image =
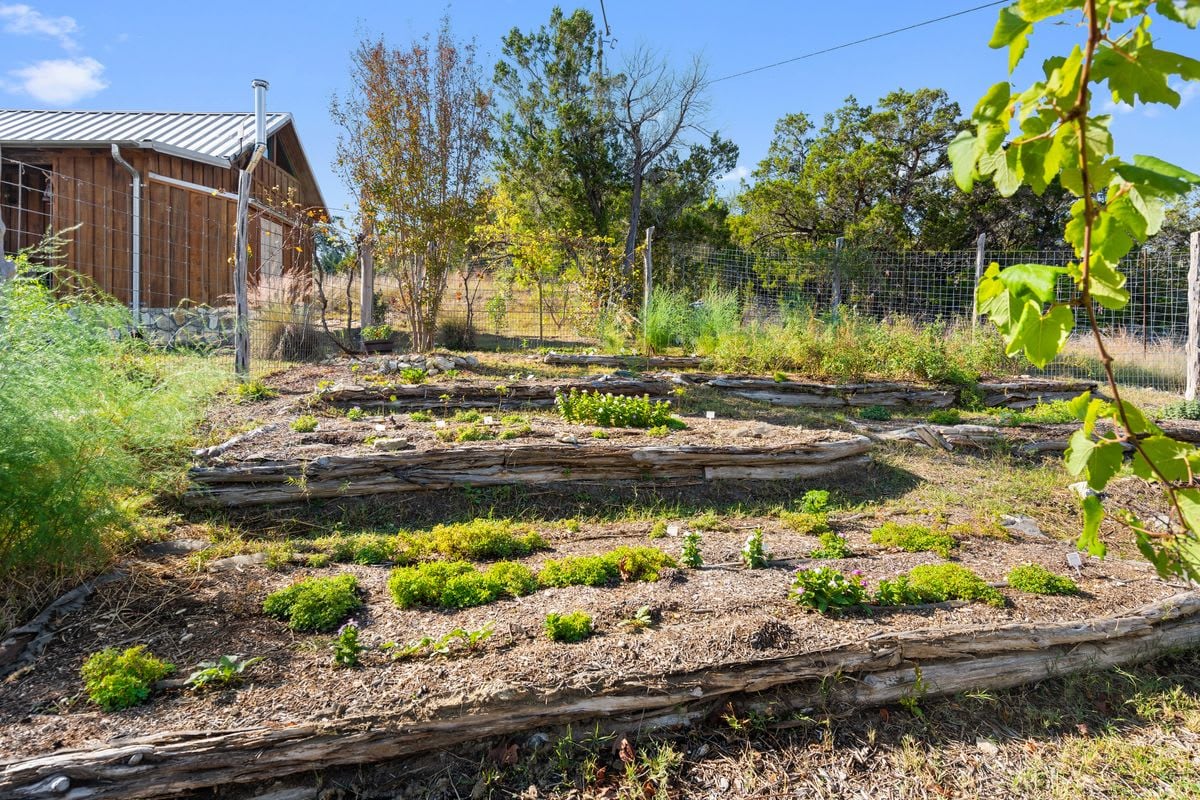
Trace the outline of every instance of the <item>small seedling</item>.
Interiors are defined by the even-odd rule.
[[[768,567],[771,555],[766,549],[763,539],[763,533],[761,529],[756,529],[746,540],[740,552],[742,561],[747,569],[761,569]]]
[[[264,660],[262,656],[241,660],[235,655],[223,655],[216,661],[200,662],[195,670],[187,677],[186,682],[192,688],[197,690],[231,685],[241,682],[244,671],[249,667]]]
[[[366,412],[360,407],[356,406],[348,409],[345,416],[348,420],[357,421],[366,417]]]
[[[653,627],[654,623],[653,613],[649,605],[637,609],[633,616],[622,621],[621,625],[635,631],[639,632]]]
[[[360,655],[363,648],[358,639],[359,629],[355,622],[351,621],[343,625],[332,643],[333,661],[335,667],[344,668],[357,668],[360,664]]]
[[[691,569],[700,569],[703,565],[703,559],[701,553],[701,548],[702,540],[699,532],[695,531],[689,531],[683,536],[681,559],[682,563],[687,567]]]
[[[291,424],[291,429],[296,432],[301,433],[310,433],[316,430],[318,426],[318,419],[314,416],[305,414],[297,417]]]
[[[431,412],[425,411],[416,411],[418,412],[413,412],[409,415],[409,419],[414,422],[419,422],[423,423],[432,422],[434,418]]]

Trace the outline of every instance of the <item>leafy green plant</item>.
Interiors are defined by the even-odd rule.
[[[567,613],[552,612],[546,615],[544,623],[545,630],[550,639],[557,642],[572,643],[582,641],[593,634],[593,621],[591,616],[581,610]]]
[[[981,99],[972,116],[973,130],[963,130],[949,146],[954,179],[967,192],[977,179],[990,178],[1001,196],[1011,196],[1024,185],[1039,193],[1055,180],[1076,197],[1063,233],[1078,258],[1066,266],[1041,264],[989,265],[977,286],[977,309],[996,325],[1009,353],[1022,353],[1040,369],[1057,357],[1075,330],[1077,312],[1086,322],[1106,376],[1109,401],[1083,394],[1069,404],[1081,427],[1072,435],[1065,459],[1068,470],[1099,493],[1120,469],[1125,446],[1134,449],[1133,474],[1161,487],[1175,520],[1167,531],[1151,530],[1128,510],[1121,511],[1122,521],[1134,534],[1140,551],[1163,574],[1200,579],[1200,490],[1190,484],[1199,457],[1195,447],[1169,438],[1121,393],[1097,308],[1114,312],[1126,307],[1130,298],[1120,260],[1163,226],[1166,204],[1200,185],[1200,176],[1150,155],[1135,155],[1130,162],[1117,156],[1108,115],[1095,115],[1094,92],[1102,91],[1106,101],[1133,106],[1139,102],[1178,106],[1183,99],[1176,82],[1200,81],[1200,61],[1156,47],[1151,22],[1180,23],[1191,29],[1200,24],[1200,9],[1194,0],[1122,0],[1056,0],[1049,2],[1022,1],[1002,8],[989,46],[1008,49],[1010,74],[1027,52],[1034,26],[1080,21],[1082,40],[1066,57],[1054,56],[1043,61],[1043,78],[1016,92],[1007,80],[993,85]],[[1082,499],[1083,529],[1078,545],[1097,556],[1105,553],[1099,530],[1105,511],[1098,493]],[[1070,297],[1060,297],[1056,290],[1061,276],[1071,283]],[[1113,430],[1096,428],[1100,419],[1112,420]]]
[[[264,613],[287,621],[293,630],[318,632],[332,630],[344,621],[348,615],[362,606],[358,591],[357,579],[352,575],[339,575],[335,576],[307,578],[270,594],[263,603]]]
[[[610,438],[609,433],[601,429],[596,429],[591,432],[590,436],[595,439],[601,439],[601,440]]]
[[[936,530],[921,524],[902,524],[890,521],[871,531],[871,541],[881,546],[911,552],[919,552],[926,551],[933,552],[944,558],[948,558],[957,543],[953,536],[946,531]]]
[[[363,420],[366,416],[366,412],[360,407],[356,406],[347,410],[345,415],[348,420],[354,421]]]
[[[668,525],[665,520],[658,520],[652,525],[648,535],[648,539],[661,539],[667,537]]]
[[[685,566],[691,569],[700,569],[703,565],[703,560],[701,552],[702,539],[700,533],[696,531],[688,531],[684,536],[682,541],[681,560]]]
[[[671,433],[671,429],[664,425],[656,426],[646,429],[645,434],[647,436],[659,438],[667,436]]]
[[[428,423],[433,421],[434,417],[432,413],[427,411],[417,411],[409,414],[409,419],[414,422]]]
[[[451,559],[492,560],[526,556],[548,547],[545,539],[528,526],[520,525],[508,519],[477,518],[469,522],[434,525],[428,534],[432,549],[443,556]]]
[[[1009,586],[1023,592],[1046,595],[1079,595],[1079,588],[1075,581],[1068,577],[1058,575],[1044,567],[1036,564],[1026,564],[1014,568],[1008,574],[1006,580]]]
[[[722,521],[722,519],[712,510],[701,513],[692,519],[690,525],[694,529],[700,531],[727,530],[729,526]]]
[[[393,660],[404,660],[423,655],[431,657],[437,655],[448,656],[458,652],[476,652],[494,633],[494,623],[490,621],[476,629],[456,628],[443,636],[436,638],[426,636],[405,645],[398,645],[393,642],[384,643],[380,648],[391,652]]]
[[[1039,402],[1031,408],[1022,410],[1013,410],[1009,409],[997,410],[998,423],[1003,426],[1013,426],[1025,424],[1063,424],[1072,422],[1076,419],[1074,410],[1068,401],[1056,400],[1049,403]]]
[[[961,413],[956,409],[937,409],[930,412],[926,418],[927,422],[937,425],[956,425],[961,424],[962,420]]]
[[[957,564],[934,564],[915,567],[906,574],[893,579],[880,581],[875,600],[878,605],[904,605],[920,603],[934,603],[956,600],[971,602],[983,602],[996,607],[1004,607],[1005,599],[1002,594],[969,569]]]
[[[572,389],[567,393],[558,392],[555,399],[556,408],[561,417],[568,422],[593,424],[605,427],[664,428],[675,429],[684,427],[682,421],[673,416],[671,404],[667,401],[653,401],[647,396],[626,396]]]
[[[1200,399],[1195,400],[1183,400],[1173,403],[1167,405],[1162,408],[1158,416],[1163,419],[1200,420]]]
[[[828,531],[819,535],[819,546],[810,552],[809,557],[816,559],[842,559],[851,557],[853,554],[846,539],[836,532]]]
[[[472,409],[458,410],[453,416],[452,419],[457,422],[479,423],[483,421],[483,416],[478,410]]]
[[[352,621],[342,625],[331,645],[333,665],[337,668],[355,668],[360,666],[360,657],[363,647],[359,641],[359,626]]]
[[[261,402],[278,397],[278,391],[270,387],[260,379],[252,379],[237,384],[234,390],[236,400],[240,403],[248,403]]]
[[[251,666],[264,660],[263,656],[239,660],[236,655],[222,655],[215,661],[200,662],[195,670],[186,679],[186,683],[192,688],[197,690],[218,687],[230,686],[241,682],[244,672]]]
[[[516,597],[531,593],[537,588],[537,582],[529,568],[515,562],[498,562],[482,572],[466,561],[434,561],[394,569],[389,578],[388,586],[395,602],[401,608],[424,606],[455,608],[465,608],[487,604],[505,596]]]
[[[859,571],[854,571],[848,576],[840,571],[829,567],[823,566],[810,569],[800,569],[794,574],[789,597],[802,606],[823,613],[851,611],[865,606],[867,599],[866,582]]]
[[[561,559],[553,559],[546,561],[537,576],[539,584],[546,587],[563,587],[575,585],[602,586],[614,583],[619,577],[617,566],[609,559],[602,556],[568,556]]]
[[[659,580],[662,569],[677,567],[675,560],[657,548],[647,547],[622,546],[612,550],[602,556],[606,560],[615,566],[618,574],[623,581],[644,581],[653,582]]]
[[[644,631],[654,626],[654,616],[650,606],[640,606],[631,617],[624,620],[619,624],[634,631]]]
[[[767,567],[772,556],[766,549],[763,538],[763,533],[760,528],[752,532],[743,545],[740,551],[741,560],[747,569],[761,569]]]
[[[428,372],[423,368],[409,367],[401,370],[399,374],[401,380],[404,384],[417,385],[425,383],[428,379]]]
[[[393,328],[389,325],[385,323],[380,324],[365,326],[361,329],[361,336],[364,341],[382,341],[390,339],[394,334]]]
[[[891,411],[886,407],[879,405],[872,405],[861,408],[858,413],[858,416],[863,419],[873,421],[889,421],[892,417]]]
[[[789,528],[798,533],[805,535],[817,535],[822,534],[830,530],[827,514],[823,512],[789,511],[783,509],[778,515],[781,522]]]
[[[830,494],[827,490],[813,489],[815,490],[808,490],[802,497],[800,501],[800,510],[805,513],[812,514],[817,514],[826,512],[829,506]]]
[[[305,414],[299,416],[292,422],[290,426],[293,431],[300,433],[309,433],[315,431],[318,426],[318,419],[314,416]]]
[[[148,698],[155,683],[174,671],[174,666],[151,655],[142,644],[122,651],[110,648],[91,654],[81,667],[81,673],[89,698],[106,711],[116,711],[140,704]]]

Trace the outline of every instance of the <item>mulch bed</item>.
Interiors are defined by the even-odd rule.
[[[734,561],[749,530],[761,526],[776,558],[800,560],[752,572],[733,565],[668,572],[659,582],[543,590],[527,597],[459,611],[397,609],[386,590],[387,567],[348,565],[274,572],[254,565],[241,571],[195,573],[183,557],[138,565],[123,579],[99,588],[84,608],[67,618],[57,640],[34,666],[0,687],[0,751],[14,759],[174,729],[211,730],[252,725],[277,727],[385,710],[416,721],[449,711],[466,713],[502,701],[543,696],[565,688],[593,694],[619,682],[640,681],[651,693],[671,674],[729,663],[797,654],[854,642],[884,631],[975,627],[1017,622],[1078,620],[1129,609],[1175,594],[1180,588],[1160,581],[1145,564],[1088,559],[1078,580],[1085,594],[1078,597],[1041,597],[1003,589],[1010,605],[1002,610],[983,605],[900,610],[835,619],[807,613],[786,598],[791,571],[817,540],[786,531],[773,519],[736,520],[734,530],[704,532],[704,558],[714,566]],[[260,612],[264,596],[302,576],[354,573],[365,591],[366,609],[358,614],[364,644],[374,648],[387,641],[403,642],[494,622],[495,634],[478,654],[394,662],[376,648],[365,653],[362,670],[334,670],[326,635],[297,635]],[[84,698],[78,671],[87,655],[105,647],[126,647],[142,643],[187,674],[193,664],[231,652],[265,657],[242,687],[201,693],[176,688],[153,698],[149,704],[119,713],[100,713]],[[1036,538],[968,538],[955,557],[990,581],[999,582],[1013,565],[1034,561],[1065,573],[1065,544]],[[681,542],[672,538],[647,542],[650,522],[588,526],[576,533],[545,527],[553,550],[524,560],[535,568],[545,559],[573,553],[599,553],[622,544],[653,544],[676,556]],[[938,562],[933,554],[886,553],[868,542],[873,519],[849,518],[837,524],[859,556],[837,563],[842,570],[861,569],[873,583],[922,563]],[[599,635],[575,645],[553,644],[541,630],[546,612],[584,609],[594,616]],[[653,609],[660,621],[651,631],[632,633],[619,624],[645,604]]]

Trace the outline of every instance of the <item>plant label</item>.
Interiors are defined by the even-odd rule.
[[[710,420],[714,420],[716,417],[716,413],[713,411],[706,411],[705,414],[706,419]]]
[[[445,428],[447,423],[443,420],[436,420],[435,423],[435,427],[438,428]]]
[[[1080,570],[1083,565],[1082,559],[1079,553],[1072,551],[1067,554],[1067,562],[1070,567],[1076,570]]]
[[[666,531],[668,536],[675,537],[679,535],[680,530],[678,525],[672,524],[667,526]]]
[[[495,421],[493,417],[489,415],[483,417],[483,423],[487,425],[492,425]]]

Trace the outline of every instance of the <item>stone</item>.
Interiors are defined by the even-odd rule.
[[[149,556],[160,556],[183,555],[204,550],[211,547],[211,543],[203,539],[179,539],[150,543],[141,548],[142,553]]]
[[[372,447],[376,450],[388,452],[401,450],[412,449],[413,445],[404,438],[377,438],[372,442]]]
[[[479,366],[479,361],[475,356],[471,355],[466,355],[463,359],[466,365],[473,368]]]
[[[1050,538],[1044,534],[1035,520],[1029,517],[1018,515],[1002,515],[1000,519],[1000,525],[1009,531],[1033,538],[1042,539]]]
[[[455,367],[455,363],[448,358],[441,356],[433,356],[427,360],[427,363],[433,365],[433,367],[441,371],[446,371]]]
[[[169,315],[177,326],[181,326],[187,323],[189,320],[190,315],[187,310],[180,308],[176,308]]]
[[[259,553],[239,555],[215,560],[209,564],[208,568],[210,572],[220,572],[244,569],[244,568],[265,563],[267,557],[265,553]]]

